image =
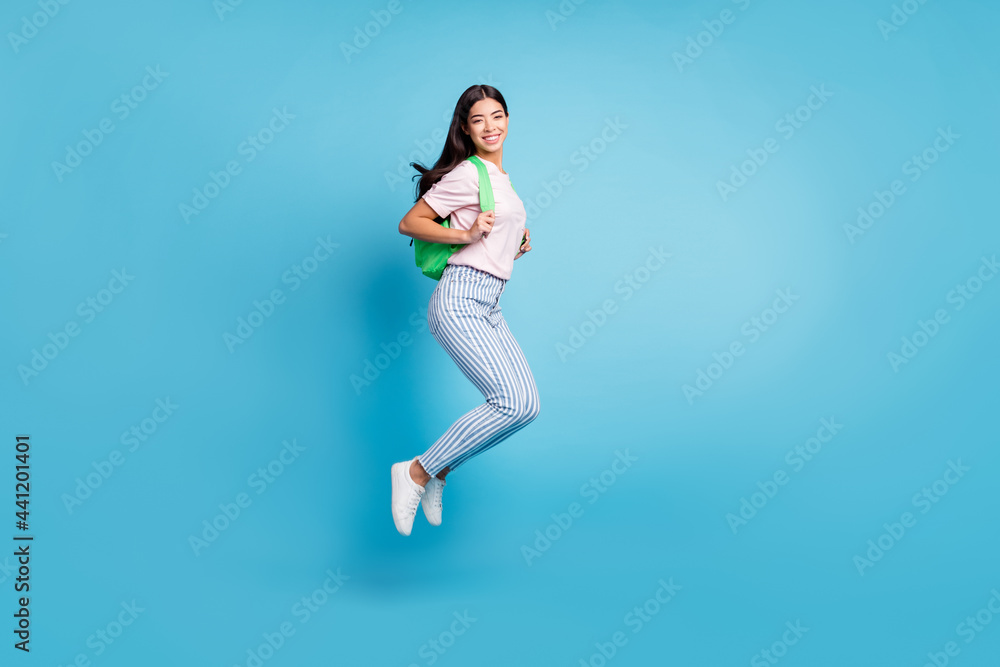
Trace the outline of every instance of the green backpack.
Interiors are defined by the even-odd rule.
[[[421,268],[423,274],[435,280],[439,280],[450,256],[467,244],[451,244],[435,243],[411,238],[411,243],[414,247],[416,265]],[[479,194],[481,211],[494,210],[495,206],[492,188],[487,169],[485,165],[478,156],[473,155],[466,158],[477,166],[479,180]],[[438,216],[434,219],[445,228],[449,228],[449,219],[442,219]]]

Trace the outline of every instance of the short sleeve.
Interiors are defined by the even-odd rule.
[[[478,182],[478,172],[470,161],[465,160],[447,173],[437,182],[430,187],[423,197],[427,204],[442,218],[446,218],[457,209],[472,205],[478,205],[479,201]]]

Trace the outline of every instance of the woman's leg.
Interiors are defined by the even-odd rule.
[[[536,418],[540,409],[540,403],[536,385],[531,371],[521,349],[506,323],[500,315],[500,322],[495,331],[496,338],[504,354],[509,361],[513,372],[517,378],[516,386],[520,394],[518,401],[519,409],[523,415],[522,419],[514,421],[508,426],[498,431],[475,447],[471,448],[459,455],[449,463],[450,470],[454,470],[472,458],[484,452],[517,432]]]
[[[453,470],[473,456],[493,446],[530,423],[539,413],[539,400],[533,377],[521,351],[500,314],[495,299],[491,305],[474,290],[464,289],[458,292],[445,290],[433,300],[431,318],[435,323],[430,331],[467,377],[482,392],[486,402],[462,416],[424,453],[417,458],[420,465],[431,477],[446,468]]]

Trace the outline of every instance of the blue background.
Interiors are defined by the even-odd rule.
[[[3,664],[69,665],[81,654],[95,665],[254,665],[253,652],[286,621],[295,630],[262,665],[757,665],[773,649],[783,665],[922,665],[953,640],[962,667],[994,665],[1000,652],[1000,618],[963,637],[958,627],[998,590],[997,330],[1000,280],[990,280],[960,309],[947,296],[1000,250],[996,213],[1000,52],[994,35],[1000,10],[987,1],[926,2],[894,32],[879,30],[894,12],[890,0],[813,3],[743,1],[572,3],[471,3],[388,3],[246,2],[222,12],[210,3],[70,2],[34,31],[23,27],[40,5],[16,0],[3,9],[0,204],[3,496],[12,536],[14,435],[32,436],[32,652],[23,656],[4,627]],[[431,528],[420,514],[409,539],[396,534],[389,512],[389,466],[424,451],[457,417],[483,400],[422,325],[433,282],[421,276],[397,223],[413,202],[411,158],[432,165],[459,93],[473,83],[492,83],[505,95],[511,115],[503,165],[529,209],[533,251],[517,261],[501,305],[537,379],[542,407],[537,421],[448,478],[443,527]],[[52,166],[107,117],[115,128],[61,181]],[[907,188],[854,242],[844,229],[896,179]],[[941,308],[949,318],[907,363],[893,367],[888,357]],[[178,209],[231,161],[241,170],[188,222]],[[779,148],[725,199],[717,185],[771,137]],[[200,550],[189,539],[241,493],[253,502]],[[241,345],[223,340],[276,288],[285,299]],[[799,471],[785,457],[817,434],[823,418],[844,425]],[[77,308],[124,269],[133,278],[91,322]],[[296,290],[282,277],[316,249],[318,237],[339,245]],[[916,523],[868,568],[855,563],[908,510]],[[132,452],[119,438],[153,416],[157,398],[179,406]],[[959,137],[913,182],[904,167],[949,128]],[[302,451],[259,493],[250,478],[294,439]],[[239,145],[270,123],[276,108],[294,116],[251,161]],[[952,460],[968,470],[925,513],[913,498],[942,478]],[[142,82],[148,66],[166,74],[123,119],[111,104]],[[775,125],[822,85],[829,95],[790,136]],[[347,580],[304,621],[292,610],[339,570]],[[754,340],[742,327],[767,313],[780,289],[799,298]],[[70,321],[80,329],[35,375],[20,372]],[[124,461],[78,504],[66,501],[117,449]],[[609,298],[615,309],[571,354],[559,350]],[[15,599],[10,556],[0,562],[0,606],[10,627]],[[106,629],[132,601],[143,610],[110,646],[93,638]],[[636,460],[598,494],[590,484],[625,450]],[[651,602],[662,579],[682,587],[664,606]],[[672,255],[660,269],[643,274],[650,246]],[[745,347],[726,369],[709,367],[736,340]],[[627,614],[646,603],[657,611],[636,631]],[[745,524],[730,528],[744,498],[760,505]],[[809,629],[784,653],[786,621]],[[628,275],[649,279],[628,297],[615,287]],[[687,400],[700,371],[716,374],[709,388]],[[554,521],[576,501],[583,510],[565,530]],[[353,384],[368,362],[384,366],[368,385]],[[376,35],[352,54],[343,51],[366,27]],[[687,64],[675,60],[700,34],[703,46]],[[780,470],[788,483],[753,497]],[[476,620],[452,637],[454,613]]]

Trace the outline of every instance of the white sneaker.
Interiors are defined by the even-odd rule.
[[[417,507],[426,490],[412,480],[408,471],[413,460],[393,464],[391,468],[392,494],[391,509],[394,522],[397,529],[400,533],[406,536],[410,535]]]
[[[446,483],[442,480],[432,476],[425,487],[425,492],[421,497],[421,506],[428,521],[431,525],[438,526],[442,524],[442,499],[443,489]]]

